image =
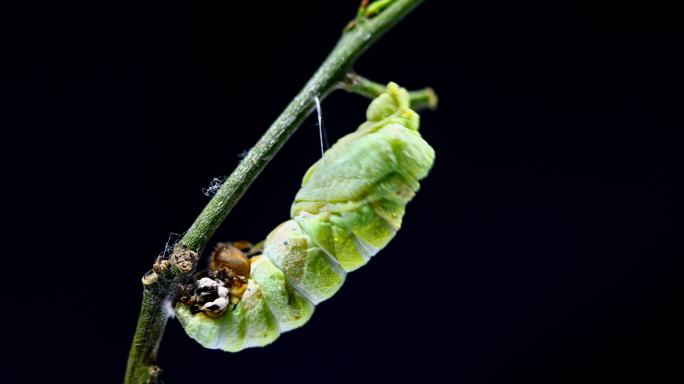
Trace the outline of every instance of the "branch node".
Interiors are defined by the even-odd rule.
[[[153,265],[153,271],[159,273],[157,274],[162,274],[169,270],[170,264],[171,263],[167,260],[158,258]]]
[[[159,366],[155,364],[151,364],[148,368],[149,379],[148,380],[148,384],[158,384],[159,382],[159,377],[163,372],[163,371]]]
[[[169,259],[170,264],[174,266],[177,270],[186,275],[192,273],[194,270],[198,261],[199,257],[198,253],[190,249],[186,246],[182,244],[177,244],[174,249],[174,250]]]
[[[150,286],[154,284],[158,281],[159,277],[159,275],[153,270],[149,271],[143,275],[142,279],[142,283],[145,287]]]

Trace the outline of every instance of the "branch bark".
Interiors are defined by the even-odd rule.
[[[345,78],[350,71],[352,64],[375,42],[424,0],[383,0],[375,2],[382,5],[374,8],[364,1],[355,20],[347,26],[336,46],[311,78],[275,121],[223,184],[176,246],[168,258],[158,258],[153,267],[142,278],[144,289],[140,313],[129,355],[124,383],[129,384],[156,383],[161,370],[156,364],[157,351],[170,314],[171,305],[180,285],[189,279],[196,267],[198,257],[216,230],[252,183],[289,138],[313,110],[315,96],[321,100],[333,90],[345,87],[349,80]],[[349,91],[372,97],[373,93],[362,87],[350,87]],[[363,84],[370,86],[375,83],[366,80]]]

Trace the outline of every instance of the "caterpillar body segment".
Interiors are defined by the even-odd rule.
[[[281,333],[304,325],[312,315],[316,305],[332,296],[341,288],[347,273],[364,265],[392,239],[401,226],[406,204],[414,197],[419,188],[419,181],[427,175],[434,160],[434,151],[418,132],[419,116],[409,108],[408,91],[391,82],[385,92],[372,101],[367,111],[367,120],[354,132],[340,139],[306,173],[291,209],[291,219],[279,225],[266,237],[261,254],[248,259],[249,271],[243,266],[247,260],[225,252],[212,263],[211,272],[192,286],[193,291],[175,305],[176,315],[187,333],[205,347],[234,352],[250,347],[266,345],[274,341]]]
[[[346,273],[306,235],[297,221],[289,220],[280,225],[268,235],[264,248],[264,254],[287,278],[288,283],[299,293],[315,305],[333,296],[342,285],[345,279]]]

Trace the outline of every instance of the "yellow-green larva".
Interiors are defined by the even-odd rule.
[[[225,246],[214,259],[211,274],[197,281],[185,300],[179,300],[175,307],[177,317],[187,333],[205,347],[234,352],[250,347],[263,346],[273,342],[281,333],[304,325],[310,318],[316,305],[334,295],[344,282],[346,274],[364,265],[392,239],[401,225],[405,207],[419,188],[419,181],[427,175],[434,161],[434,151],[418,132],[420,116],[410,108],[408,91],[391,82],[385,92],[372,101],[367,111],[367,120],[354,132],[340,139],[306,173],[291,209],[291,219],[281,224],[267,236],[261,253],[248,259]]]

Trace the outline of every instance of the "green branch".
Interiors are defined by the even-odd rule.
[[[189,279],[196,267],[198,257],[216,230],[252,183],[294,132],[314,109],[314,98],[322,99],[335,89],[344,88],[350,81],[346,77],[356,59],[385,33],[424,0],[381,0],[374,3],[363,2],[358,17],[346,27],[340,40],[320,67],[223,184],[176,246],[168,259],[159,258],[151,269],[143,278],[144,291],[140,314],[129,355],[125,380],[126,384],[156,383],[161,370],[156,364],[157,351],[169,316],[168,311],[180,285]],[[351,87],[350,91],[370,97],[374,95],[362,87]],[[360,84],[373,83],[364,79]]]
[[[281,114],[224,183],[217,193],[201,213],[182,239],[182,243],[196,251],[201,251],[217,228],[258,175],[314,108],[314,97],[322,99],[342,82],[353,63],[361,54],[414,8],[424,0],[396,0],[371,19],[366,18],[356,22],[354,26],[346,30],[333,50],[305,86]]]

